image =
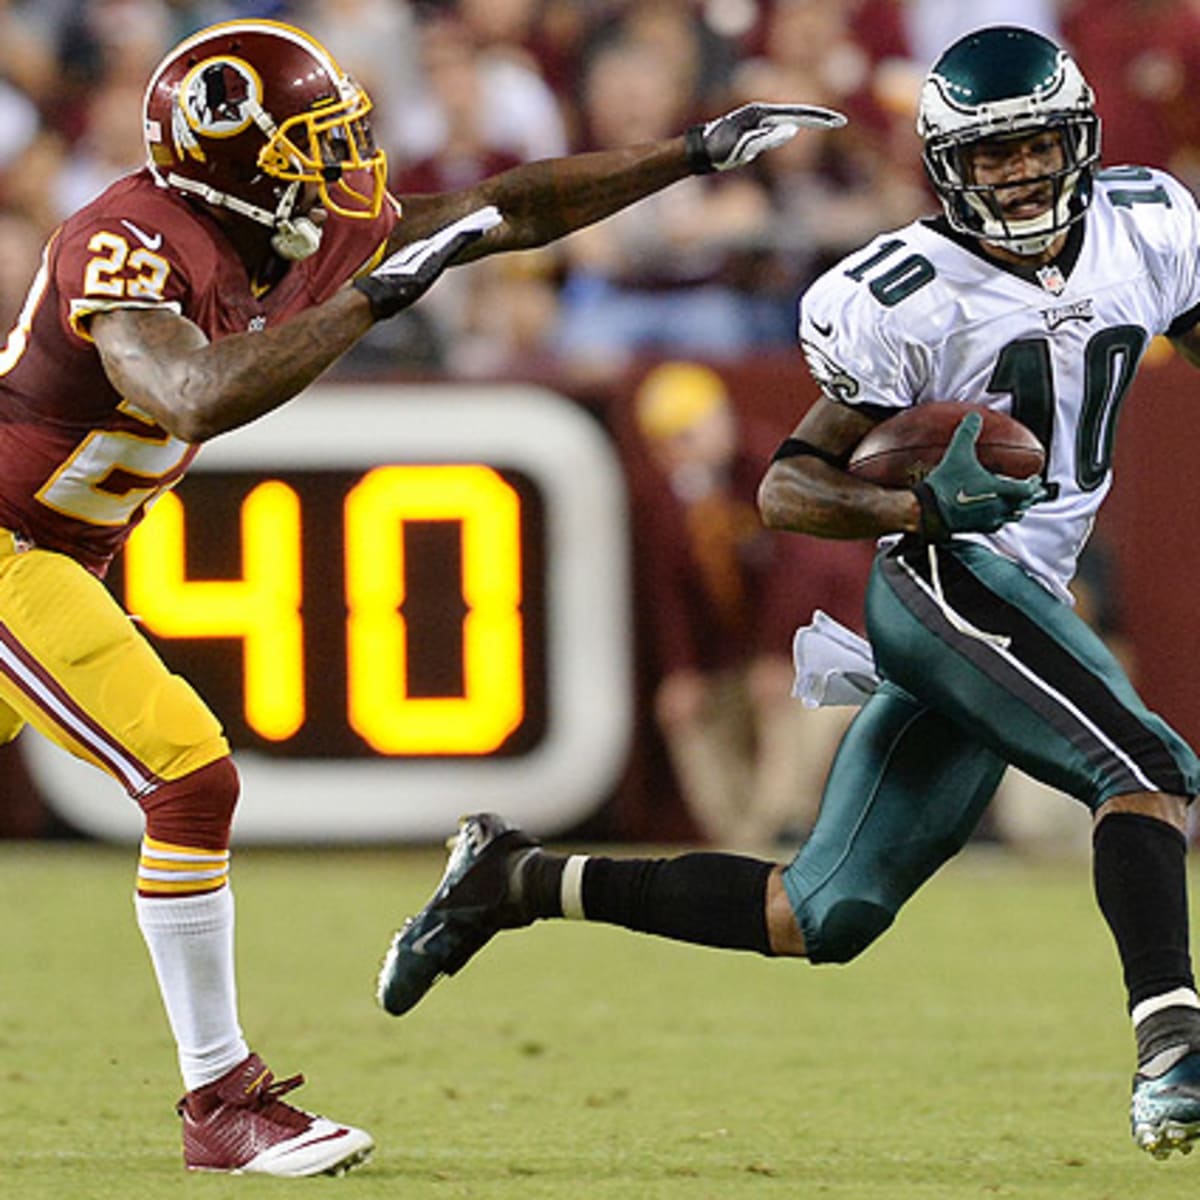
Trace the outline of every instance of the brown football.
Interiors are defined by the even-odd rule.
[[[900,411],[871,429],[855,449],[847,467],[855,477],[886,487],[910,487],[921,480],[940,460],[955,430],[966,415],[974,410],[983,414],[983,424],[975,449],[980,463],[991,472],[1021,479],[1042,472],[1046,457],[1041,443],[1029,429],[1008,414],[979,405],[957,402],[926,402]]]

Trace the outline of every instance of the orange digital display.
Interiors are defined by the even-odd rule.
[[[370,746],[384,754],[486,754],[498,748],[523,717],[520,503],[514,489],[490,468],[477,465],[455,466],[392,466],[373,469],[350,491],[345,504],[348,694],[349,723]],[[408,521],[452,521],[461,525],[464,695],[453,697],[411,697],[407,685],[408,627],[403,613],[407,583],[401,527]]]
[[[244,662],[244,710],[247,723],[263,737],[275,741],[293,736],[305,720],[304,643],[301,613],[301,507],[296,491],[277,480],[256,485],[241,505],[240,535],[243,573],[237,580],[199,580],[187,578],[184,502],[174,493],[164,494],[130,540],[125,557],[125,602],[150,632],[166,638],[235,638],[242,642]]]
[[[540,737],[545,701],[540,561],[540,498],[527,479],[478,464],[383,465],[362,472],[198,473],[159,500],[129,541],[115,587],[170,664],[192,680],[226,724],[233,745],[306,756],[467,757],[520,753]]]

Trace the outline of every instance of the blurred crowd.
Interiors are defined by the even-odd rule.
[[[750,98],[827,103],[851,115],[847,130],[805,135],[730,177],[693,178],[547,250],[490,260],[446,277],[417,312],[376,331],[346,366],[351,371],[410,369],[482,377],[547,362],[581,372],[612,372],[639,355],[735,358],[793,344],[796,296],[808,280],[871,234],[931,210],[912,125],[917,89],[926,66],[948,42],[977,23],[1020,23],[1067,41],[1099,91],[1107,161],[1165,166],[1200,184],[1200,117],[1191,99],[1200,83],[1200,4],[1195,0],[669,0],[47,0],[0,0],[0,325],[15,319],[45,238],[62,217],[142,160],[141,97],[147,77],[167,47],[196,28],[229,17],[262,16],[295,22],[316,34],[376,99],[376,133],[388,150],[396,194],[458,187],[526,160],[665,136]]]

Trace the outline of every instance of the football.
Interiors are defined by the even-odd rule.
[[[1045,464],[1044,448],[1028,428],[1008,414],[979,405],[957,402],[927,402],[900,411],[870,430],[853,452],[847,470],[856,477],[889,488],[911,487],[925,477],[941,458],[960,421],[971,411],[982,413],[983,425],[976,443],[976,454],[982,466],[995,473],[1022,479],[1041,472]]]

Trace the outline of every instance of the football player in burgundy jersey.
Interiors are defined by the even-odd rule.
[[[186,1094],[179,1103],[188,1168],[289,1176],[342,1171],[366,1159],[374,1145],[368,1133],[303,1112],[282,1100],[302,1079],[277,1080],[244,1040],[236,1008],[228,836],[240,786],[220,725],[191,687],[169,672],[99,580],[152,500],[182,477],[202,441],[262,416],[298,394],[376,322],[415,302],[448,264],[542,244],[615,211],[689,174],[737,167],[810,126],[839,126],[840,114],[802,105],[749,105],[660,143],[521,166],[461,192],[394,200],[385,193],[386,162],[370,133],[368,98],[314,39],[284,24],[246,19],[204,29],[172,49],[151,78],[144,101],[148,167],[119,180],[52,235],[21,313],[0,354],[0,741],[30,724],[62,747],[115,776],[145,812],[135,903],[177,1047]]]

